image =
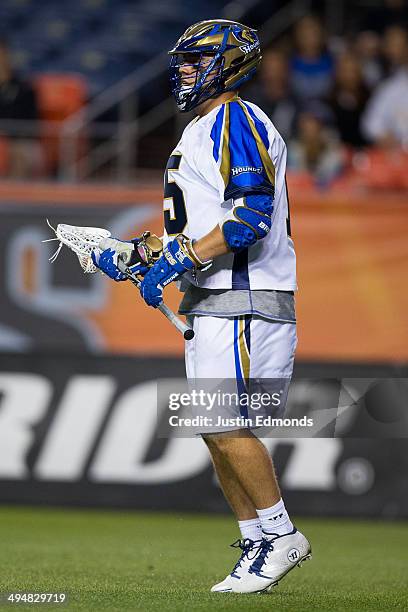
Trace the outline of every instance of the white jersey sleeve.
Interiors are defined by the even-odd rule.
[[[190,123],[184,131],[181,139],[169,159],[165,176],[164,219],[166,237],[183,233],[197,240],[212,230],[233,206],[233,200],[250,193],[267,193],[273,197],[272,229],[266,237],[247,249],[236,254],[230,253],[216,258],[211,268],[188,279],[198,286],[213,289],[261,289],[296,290],[295,254],[291,237],[285,176],[286,164],[286,147],[283,140],[269,119],[258,107],[237,98],[214,109],[206,115]]]

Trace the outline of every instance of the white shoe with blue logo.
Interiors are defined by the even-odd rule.
[[[211,592],[233,592],[232,583],[235,581],[239,581],[247,572],[257,555],[261,544],[261,540],[255,542],[249,539],[239,540],[230,545],[233,547],[241,549],[241,554],[231,573],[221,582],[216,584],[211,588]]]
[[[311,547],[309,542],[306,537],[295,528],[293,531],[288,534],[281,536],[274,534],[264,534],[263,540],[258,545],[256,557],[239,579],[234,579],[233,573],[230,580],[232,591],[238,593],[248,593],[265,591],[276,585],[286,574],[296,566],[300,566],[303,561],[311,558]]]

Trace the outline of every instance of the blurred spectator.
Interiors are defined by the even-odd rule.
[[[296,102],[289,89],[289,76],[288,61],[286,57],[281,51],[270,49],[263,54],[260,71],[257,80],[246,89],[245,96],[252,100],[263,109],[275,125],[284,139],[288,140],[292,137],[296,114]]]
[[[11,65],[8,49],[5,42],[1,40],[0,45],[0,134],[8,139],[8,174],[13,177],[22,178],[38,174],[41,155],[39,142],[35,139],[36,133],[18,126],[14,121],[19,120],[34,121],[38,120],[38,114],[36,96],[32,87],[27,83],[21,80],[14,72]]]
[[[362,66],[364,79],[369,89],[377,86],[387,73],[391,73],[403,63],[403,56],[408,24],[408,4],[406,0],[385,0],[381,5],[371,9],[365,8],[364,16],[360,21],[359,27],[360,31],[356,37],[354,48]]]
[[[373,89],[380,82],[384,75],[384,70],[381,57],[381,38],[377,33],[370,31],[361,31],[356,37],[354,47],[355,54],[359,59],[365,84],[369,89]]]
[[[390,147],[403,146],[406,150],[408,146],[408,44],[406,43],[404,51],[404,65],[383,83],[379,85],[369,102],[366,110],[362,118],[362,130],[366,137],[372,142],[381,146]]]
[[[298,137],[289,143],[288,152],[288,168],[293,171],[304,172],[310,172],[314,177],[317,183],[322,186],[326,185],[338,175],[344,166],[344,154],[341,146],[335,134],[329,128],[332,118],[330,108],[318,101],[312,101],[307,104],[298,117]]]
[[[384,35],[383,46],[383,52],[388,74],[391,74],[403,66],[406,59],[406,53],[408,42],[408,33],[406,29],[398,25],[394,25],[387,28]]]
[[[291,61],[291,82],[292,90],[296,97],[303,101],[315,98],[323,98],[328,95],[332,84],[333,74],[333,61],[331,56],[327,51],[324,38],[324,33],[320,21],[315,17],[310,15],[300,19],[295,28],[294,35],[294,40],[296,48],[296,52]]]
[[[330,98],[331,106],[335,115],[337,128],[341,139],[344,143],[354,147],[360,147],[367,143],[361,132],[360,125],[361,117],[366,105],[369,96],[369,92],[363,81],[361,66],[354,55],[350,53],[344,53],[338,58],[336,66],[334,86]]]

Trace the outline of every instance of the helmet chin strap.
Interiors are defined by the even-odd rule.
[[[193,86],[181,86],[180,91],[180,97],[183,97],[189,93],[193,88]]]

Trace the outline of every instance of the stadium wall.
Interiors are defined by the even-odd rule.
[[[184,377],[183,361],[177,358],[117,357],[34,353],[29,355],[1,354],[0,383],[0,503],[17,503],[191,511],[226,511],[227,507],[215,479],[206,446],[199,437],[179,437],[176,428],[169,428],[165,435],[158,431],[164,408],[157,403],[157,381]],[[406,478],[408,423],[406,414],[408,369],[374,366],[307,364],[299,363],[289,396],[288,412],[313,416],[331,409],[331,416],[319,430],[298,438],[288,436],[263,438],[274,459],[291,512],[306,515],[341,515],[391,518],[408,516],[408,495]],[[363,382],[364,393],[357,392]]]

